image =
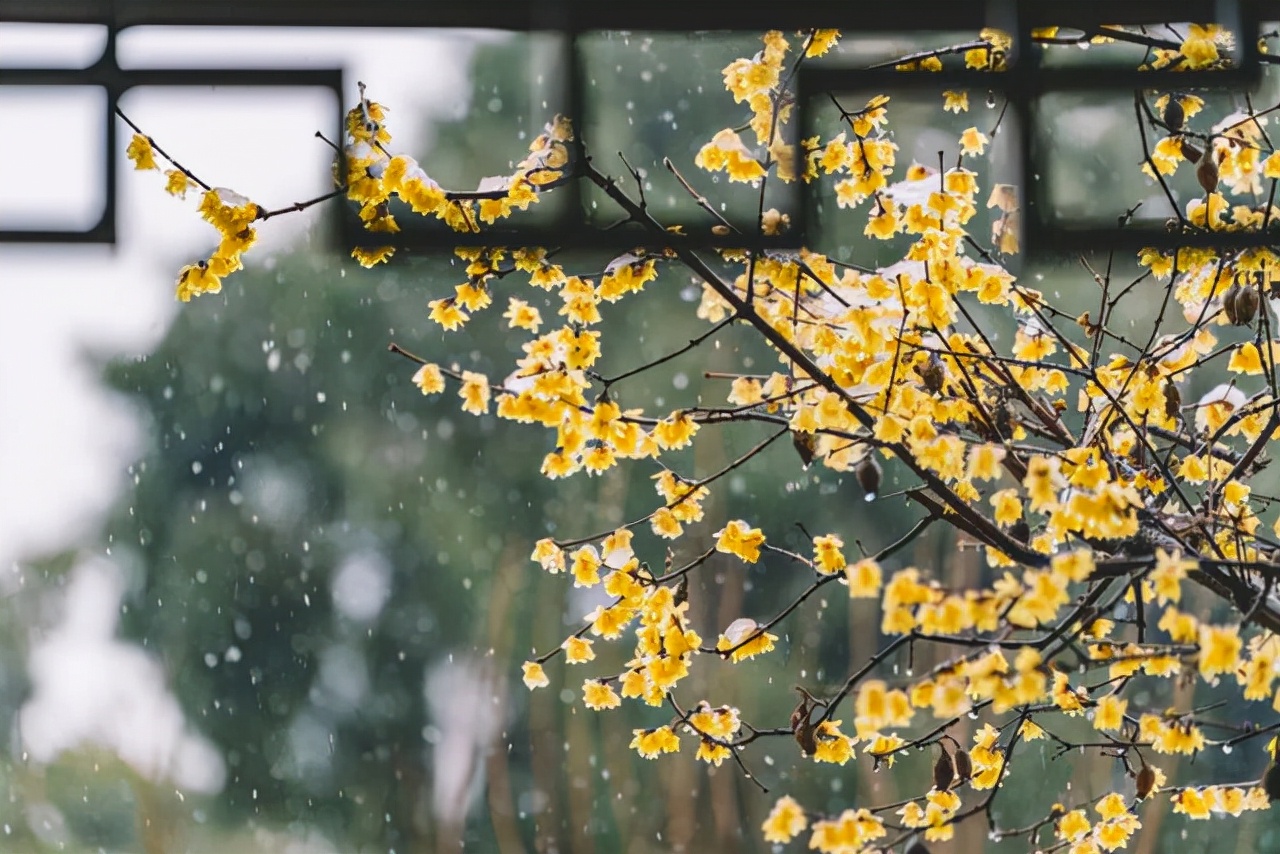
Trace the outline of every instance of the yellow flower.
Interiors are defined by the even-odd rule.
[[[949,90],[943,92],[944,102],[944,110],[953,112],[957,114],[963,111],[968,111],[969,107],[968,92],[963,90],[959,91],[953,91]]]
[[[882,581],[882,570],[878,563],[872,558],[867,557],[845,568],[845,574],[849,589],[850,598],[874,598],[878,596]]]
[[[843,765],[854,757],[853,741],[839,730],[840,721],[827,720],[819,724],[815,731],[817,742],[817,748],[813,756],[814,761]]]
[[[351,255],[363,268],[371,268],[388,260],[394,255],[395,248],[388,246],[367,249],[359,247],[352,250]]]
[[[1065,672],[1055,670],[1053,676],[1054,682],[1052,694],[1053,702],[1061,709],[1070,714],[1078,714],[1084,709],[1082,697],[1087,696],[1086,690],[1083,685],[1073,690],[1069,683],[1069,678]]]
[[[530,559],[539,562],[542,568],[552,574],[565,571],[566,562],[563,550],[550,538],[543,538],[536,543]]]
[[[1128,701],[1120,698],[1113,694],[1100,698],[1094,711],[1093,726],[1100,731],[1117,730],[1122,726]]]
[[[126,150],[126,154],[129,160],[133,162],[136,170],[150,170],[159,168],[154,159],[154,151],[150,139],[140,134],[135,133]]]
[[[1194,559],[1182,559],[1181,551],[1167,552],[1163,549],[1156,549],[1156,566],[1151,575],[1150,579],[1157,598],[1157,602],[1162,605],[1180,600],[1181,592],[1180,586],[1188,571],[1196,569],[1199,563]]]
[[[994,518],[997,523],[1004,526],[1009,526],[1021,519],[1023,515],[1023,508],[1022,503],[1017,494],[1017,490],[1011,488],[997,491],[988,499],[994,510]]]
[[[598,606],[584,618],[591,621],[591,632],[607,639],[616,639],[635,614],[635,609],[623,603],[610,607]]]
[[[531,690],[549,685],[549,680],[545,673],[541,664],[533,661],[528,661],[523,664],[523,680],[527,687]]]
[[[1188,67],[1194,69],[1205,68],[1218,60],[1219,55],[1215,40],[1221,28],[1216,25],[1189,24],[1188,35],[1181,47],[1180,53],[1186,58]]]
[[[814,538],[814,562],[817,569],[824,574],[832,574],[845,568],[846,560],[841,550],[843,542],[839,536],[832,534]]]
[[[462,410],[477,415],[488,412],[490,400],[490,389],[487,377],[482,374],[468,371],[464,371],[462,375],[462,385],[457,396],[463,399]]]
[[[571,555],[572,561],[570,569],[575,578],[575,587],[590,587],[600,582],[599,571],[602,565],[598,552],[594,546],[582,546]]]
[[[621,704],[621,699],[611,685],[605,680],[589,679],[583,682],[583,695],[584,703],[589,709],[600,710],[616,708]]]
[[[717,532],[716,550],[720,552],[734,554],[747,563],[754,563],[758,561],[760,554],[760,548],[765,542],[765,536],[759,528],[749,528],[743,520],[731,520],[721,531]]]
[[[1005,456],[1005,449],[997,445],[987,444],[969,446],[968,462],[966,476],[972,480],[994,480],[1000,476],[1000,464]]]
[[[429,301],[430,312],[428,318],[440,325],[447,331],[452,331],[459,328],[467,322],[469,316],[458,308],[454,297]]]
[[[570,664],[584,663],[594,660],[595,656],[591,640],[572,636],[563,641],[562,647],[566,653],[566,661]]]
[[[1187,815],[1190,819],[1207,819],[1211,817],[1211,810],[1214,804],[1211,789],[1203,793],[1193,788],[1187,788],[1176,792],[1171,799],[1174,805],[1173,812]]]
[[[799,803],[789,796],[784,796],[778,800],[762,825],[765,842],[786,844],[807,827],[808,821]]]
[[[190,180],[186,174],[177,169],[170,169],[165,174],[167,179],[165,191],[172,195],[184,198],[187,191],[191,184]]]
[[[830,50],[840,38],[840,32],[836,29],[815,29],[805,51],[805,56],[810,58],[822,56]]]
[[[1080,582],[1085,580],[1094,572],[1095,564],[1092,551],[1088,549],[1077,549],[1077,550],[1056,555],[1052,560],[1052,572],[1061,576],[1070,581]]]
[[[663,726],[652,730],[639,729],[633,730],[633,739],[629,746],[637,750],[640,756],[647,759],[654,759],[661,753],[673,753],[679,751],[680,742],[677,736],[670,726]]]
[[[1246,342],[1234,351],[1229,361],[1227,369],[1232,372],[1248,375],[1259,375],[1263,373],[1263,366],[1258,348],[1251,342]]]
[[[434,364],[428,363],[422,365],[415,373],[412,378],[413,383],[419,387],[424,395],[434,394],[443,391],[445,385],[443,376],[439,367]]]
[[[1019,730],[1020,736],[1024,741],[1032,741],[1041,739],[1046,737],[1047,733],[1038,725],[1034,723],[1030,718],[1024,721]]]
[[[887,832],[881,819],[865,808],[855,811],[847,808],[838,818],[819,821],[814,824],[808,847],[817,850],[823,854],[848,854],[864,850],[870,841],[883,837]]]
[[[983,154],[986,146],[989,141],[988,137],[982,133],[975,127],[970,127],[963,132],[960,139],[961,151],[963,155],[976,156]]]
[[[508,322],[510,328],[521,328],[533,333],[537,332],[542,322],[542,318],[538,309],[529,305],[526,301],[510,296],[508,307],[503,316]]]
[[[695,758],[702,761],[719,766],[723,760],[729,758],[732,754],[730,748],[716,743],[707,739],[701,739]]]
[[[208,264],[202,263],[184,266],[180,271],[176,294],[179,300],[187,303],[192,297],[207,293],[217,293],[221,291],[221,278],[208,268]]]
[[[659,447],[664,450],[677,449],[684,447],[689,444],[699,428],[699,424],[683,413],[676,413],[660,422],[653,427],[653,436]]]
[[[733,129],[724,129],[715,135],[712,141],[703,146],[695,157],[695,165],[708,171],[727,171],[731,182],[752,182],[764,177],[765,169],[754,157]]]
[[[740,618],[730,624],[717,641],[716,649],[721,652],[732,650],[729,655],[731,661],[735,662],[771,651],[778,636],[759,631],[759,625],[752,618]]]
[[[1056,834],[1059,839],[1073,841],[1078,839],[1091,830],[1091,826],[1084,811],[1077,809],[1066,813],[1058,822],[1056,829]]]
[[[1238,664],[1242,644],[1238,626],[1211,626],[1202,624],[1199,629],[1198,643],[1200,647],[1199,660],[1199,669],[1202,676],[1206,679],[1216,674],[1234,672]]]
[[[887,203],[882,203],[879,213],[870,218],[863,232],[867,236],[886,240],[895,234],[900,225],[894,205]]]

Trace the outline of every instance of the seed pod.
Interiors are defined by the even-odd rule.
[[[687,572],[681,577],[679,582],[673,595],[673,606],[677,607],[688,601],[689,582],[688,581],[689,576]]]
[[[935,788],[940,792],[944,792],[950,789],[955,775],[955,767],[951,755],[943,748],[933,768],[933,780]]]
[[[1181,405],[1181,397],[1178,389],[1174,382],[1170,379],[1165,381],[1163,386],[1164,408],[1164,412],[1167,418],[1176,419],[1179,413]]]
[[[926,361],[916,366],[915,370],[920,376],[925,387],[933,394],[939,394],[945,382],[945,368],[941,359],[936,353],[932,353]]]
[[[815,735],[815,728],[810,720],[811,711],[813,707],[808,697],[804,696],[802,691],[802,698],[790,717],[790,725],[794,736],[804,755],[811,756],[815,754],[817,749],[817,741]]]
[[[1245,326],[1251,323],[1256,315],[1260,305],[1260,298],[1256,289],[1251,286],[1239,287],[1234,299],[1234,310],[1235,318],[1233,324],[1239,326]]]
[[[807,469],[812,463],[816,454],[816,435],[811,432],[803,432],[792,430],[791,435],[793,445],[802,462],[803,468]]]
[[[957,781],[961,783],[965,782],[972,777],[972,763],[971,758],[968,752],[962,748],[957,748],[954,757],[954,763]]]
[[[1280,765],[1273,763],[1266,771],[1263,780],[1263,787],[1268,797],[1270,803],[1274,803],[1278,799],[1280,799]]]
[[[1197,179],[1206,194],[1214,192],[1217,188],[1219,181],[1219,170],[1213,151],[1209,150],[1200,158],[1196,173]]]
[[[1154,769],[1150,766],[1144,765],[1138,773],[1136,777],[1136,797],[1140,800],[1145,799],[1152,791],[1154,787],[1156,779]]]
[[[802,751],[805,756],[811,756],[815,755],[818,747],[815,732],[815,728],[806,715],[800,721],[797,727],[793,732],[795,738]]]
[[[1182,129],[1185,119],[1185,111],[1177,98],[1170,94],[1164,108],[1162,120],[1170,132],[1176,133]]]
[[[1199,161],[1203,155],[1203,151],[1184,138],[1179,140],[1182,154],[1187,161],[1194,163]]]
[[[870,451],[858,465],[855,471],[858,482],[865,494],[865,500],[869,502],[875,499],[881,484],[883,471],[881,466]]]
[[[1234,282],[1223,294],[1221,299],[1223,310],[1229,322],[1233,325],[1238,325],[1236,311],[1236,297],[1240,290],[1240,286]]]

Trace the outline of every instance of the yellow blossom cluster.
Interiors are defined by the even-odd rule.
[[[414,158],[387,150],[392,138],[386,124],[386,106],[363,98],[358,106],[349,111],[346,118],[347,131],[345,188],[347,198],[360,205],[359,216],[367,232],[393,234],[401,231],[390,203],[395,198],[416,214],[435,217],[457,232],[478,233],[482,224],[491,224],[537,203],[539,190],[561,180],[570,164],[569,146],[574,137],[569,120],[557,116],[529,146],[529,152],[516,166],[512,174],[484,179],[474,192],[446,192]],[[387,261],[394,253],[393,246],[353,249],[352,256],[366,268]]]
[[[264,217],[267,212],[254,202],[229,189],[204,187],[198,210],[202,218],[218,231],[221,240],[208,259],[182,267],[177,280],[176,295],[183,303],[200,294],[220,292],[225,277],[243,268],[241,255],[256,243],[257,234],[251,223]],[[151,139],[139,133],[134,133],[125,153],[137,170],[161,170],[155,158],[157,153]],[[166,172],[166,191],[175,196],[184,197],[195,181],[192,175],[175,165]]]
[[[1111,272],[1094,274],[1103,303],[1076,317],[1018,279],[1007,266],[1020,241],[1018,189],[981,183],[997,129],[952,128],[939,164],[901,163],[885,94],[846,108],[815,135],[789,145],[783,132],[794,113],[793,70],[832,51],[841,34],[811,29],[796,44],[780,31],[765,33],[759,51],[722,69],[725,89],[744,110],[741,121],[713,133],[692,158],[695,166],[738,183],[814,181],[877,251],[875,265],[855,265],[816,251],[689,250],[681,225],[666,229],[589,162],[575,163],[571,125],[555,118],[510,175],[486,180],[475,192],[446,192],[410,157],[390,153],[385,107],[365,99],[347,115],[345,194],[372,233],[396,233],[395,205],[441,220],[460,233],[474,233],[530,205],[580,167],[658,243],[575,273],[553,249],[458,247],[466,280],[428,302],[427,317],[447,333],[461,329],[497,302],[521,352],[508,372],[490,374],[425,362],[412,377],[424,395],[455,387],[462,411],[540,426],[548,433],[540,472],[550,479],[603,474],[628,459],[648,467],[657,497],[639,520],[590,538],[538,541],[530,556],[544,571],[604,595],[560,646],[523,663],[523,681],[532,690],[551,684],[543,665],[560,654],[567,665],[602,665],[605,643],[625,640],[631,651],[581,682],[581,705],[603,713],[633,699],[646,715],[671,714],[632,731],[631,749],[650,760],[696,741],[696,760],[719,766],[759,736],[792,737],[805,760],[843,766],[862,758],[888,767],[913,746],[940,749],[932,789],[911,792],[892,821],[859,802],[835,815],[810,812],[789,795],[778,799],[761,827],[766,841],[784,845],[808,831],[808,849],[840,853],[872,850],[891,828],[947,841],[963,817],[962,788],[992,793],[1015,772],[1014,755],[1032,742],[1071,749],[1068,733],[1082,731],[1133,766],[1137,801],[1116,790],[1051,812],[1041,825],[1071,854],[1121,850],[1143,826],[1134,810],[1154,791],[1169,790],[1173,811],[1195,819],[1266,807],[1266,791],[1249,785],[1171,787],[1148,753],[1194,756],[1213,742],[1214,729],[1190,699],[1197,685],[1227,686],[1280,712],[1280,610],[1270,595],[1279,549],[1260,520],[1276,502],[1250,485],[1280,431],[1275,340],[1266,303],[1280,274],[1280,257],[1271,247],[1144,249],[1137,282],[1182,317],[1142,337],[1114,327]],[[713,482],[787,435],[805,467],[822,466],[875,499],[889,465],[908,498],[981,550],[980,580],[961,583],[890,553],[868,553],[850,531],[818,533],[793,552],[770,517],[708,519]],[[695,317],[712,325],[748,325],[769,347],[766,364],[729,376],[724,397],[648,413],[600,369],[605,315],[682,264],[701,286]],[[1144,104],[1148,125],[1161,130],[1140,168],[1160,185],[1192,165],[1204,195],[1175,210],[1171,228],[1188,233],[1258,231],[1280,218],[1262,189],[1280,178],[1280,159],[1252,107],[1199,129],[1210,109],[1201,97],[1173,91]],[[770,653],[793,642],[777,626],[829,584],[845,586],[885,637],[882,650],[819,693],[805,687],[789,726],[754,727],[735,705],[683,701],[694,661],[768,668]],[[755,573],[791,573],[804,592],[772,614],[707,624],[688,605],[689,578],[705,565]],[[250,244],[263,209],[225,190],[207,190],[200,211],[223,237],[210,261],[184,269],[179,295],[216,291]],[[766,424],[775,435],[719,473],[678,474],[703,430],[725,422]],[[1219,26],[1193,24],[1148,53],[1151,69],[1224,68],[1233,37]],[[986,28],[974,43],[892,63],[904,71],[940,70],[944,58],[995,73],[1008,70],[1013,39]],[[637,530],[671,546],[659,574],[632,547]],[[760,203],[758,233],[782,234],[788,217]],[[138,135],[128,150],[138,168],[157,168],[150,140]],[[969,109],[967,91],[942,95],[948,122]],[[702,556],[680,566],[675,557],[694,530]],[[1121,41],[1128,31],[1113,26],[1078,43]],[[916,648],[947,651],[914,673]],[[388,259],[386,248],[353,252],[367,266]],[[1228,618],[1203,606],[1211,594],[1238,611]],[[1007,319],[1007,333],[987,334],[987,317]],[[1049,28],[1032,32],[1033,40],[1070,39]],[[1216,369],[1230,375],[1217,385],[1199,381]],[[960,734],[965,714],[984,721]]]

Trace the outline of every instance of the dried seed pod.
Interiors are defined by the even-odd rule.
[[[1182,153],[1185,159],[1193,163],[1198,162],[1203,155],[1203,151],[1184,138],[1179,141]]]
[[[915,369],[921,378],[924,385],[932,394],[939,394],[945,382],[945,367],[940,357],[936,353],[932,353],[923,363],[917,365]]]
[[[1151,766],[1144,765],[1136,776],[1136,797],[1140,800],[1145,799],[1152,791],[1154,787],[1156,778],[1154,770]]]
[[[1267,770],[1263,779],[1263,787],[1268,797],[1270,803],[1275,803],[1276,800],[1280,799],[1280,766],[1273,762]]]
[[[790,719],[790,729],[794,732],[798,729],[803,721],[807,718],[809,710],[808,704],[806,699],[802,698],[800,702],[792,713]]]
[[[864,491],[866,501],[871,501],[875,499],[881,484],[883,472],[881,466],[870,451],[856,467],[855,473],[859,484]]]
[[[689,576],[687,572],[681,577],[679,582],[673,595],[673,605],[677,607],[688,601],[689,582],[688,581]]]
[[[1229,323],[1233,325],[1238,325],[1236,319],[1236,297],[1240,290],[1238,283],[1234,283],[1227,288],[1223,293],[1221,300],[1223,310],[1227,317]]]
[[[1173,420],[1178,417],[1181,405],[1181,398],[1180,393],[1175,383],[1171,379],[1165,381],[1163,386],[1164,410],[1165,416]]]
[[[941,752],[933,767],[933,780],[935,788],[940,792],[944,792],[950,789],[955,775],[955,766],[951,756],[944,747]]]
[[[961,783],[965,782],[972,777],[972,763],[971,758],[968,752],[962,748],[957,748],[954,757],[954,763],[957,781]]]
[[[1260,297],[1256,289],[1251,286],[1238,287],[1234,300],[1234,312],[1235,318],[1232,323],[1238,326],[1245,326],[1252,322],[1258,311],[1260,304]]]
[[[809,720],[807,714],[802,717],[793,733],[795,738],[805,756],[813,756],[816,752],[818,747],[815,732],[815,728]]]
[[[815,728],[809,718],[813,707],[808,696],[801,690],[802,698],[790,717],[790,725],[794,736],[804,755],[811,756],[815,754],[817,749],[817,742],[815,734]]]
[[[792,430],[791,435],[793,445],[802,462],[803,467],[807,469],[812,463],[816,454],[816,435],[811,432],[803,432]]]
[[[1213,151],[1209,150],[1200,158],[1196,173],[1197,179],[1206,194],[1214,192],[1217,188],[1219,181],[1219,168]]]
[[[1164,123],[1171,133],[1176,133],[1182,129],[1185,119],[1185,112],[1181,104],[1177,98],[1170,95],[1165,105],[1162,118]]]

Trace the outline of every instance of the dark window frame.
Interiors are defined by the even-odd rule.
[[[1259,82],[1264,58],[1257,46],[1263,13],[1280,18],[1280,2],[1265,0],[1077,0],[1065,5],[1019,0],[879,3],[791,0],[774,8],[746,6],[731,9],[733,31],[835,27],[856,32],[976,31],[990,25],[1012,33],[1011,70],[998,73],[951,68],[933,74],[802,65],[796,80],[796,128],[806,131],[813,94],[831,91],[930,91],[969,87],[1003,92],[1014,122],[1024,222],[1024,248],[1028,254],[1093,249],[1171,248],[1208,245],[1232,248],[1280,243],[1270,232],[1174,233],[1154,224],[1107,227],[1054,217],[1051,201],[1037,188],[1048,183],[1049,166],[1035,139],[1039,101],[1047,94],[1072,91],[1129,92],[1169,84],[1181,89],[1252,89]],[[181,2],[174,0],[0,0],[0,22],[105,24],[108,42],[101,58],[86,69],[0,68],[0,86],[94,86],[106,90],[104,150],[101,155],[105,207],[100,221],[84,231],[0,229],[0,242],[49,243],[114,243],[117,238],[117,152],[119,124],[113,117],[121,96],[140,86],[322,87],[334,93],[341,110],[345,80],[342,68],[247,68],[121,69],[116,62],[115,41],[120,32],[134,26],[367,27],[468,28],[557,33],[565,37],[561,61],[567,81],[567,114],[582,128],[588,113],[578,35],[603,30],[674,32],[725,30],[726,6],[721,2],[682,0],[678,13],[650,4],[617,4],[600,0],[473,0],[461,3],[364,0]],[[1030,41],[1032,28],[1054,25],[1090,28],[1100,25],[1213,19],[1238,34],[1238,62],[1232,69],[1169,74],[1132,69],[1043,67]],[[395,235],[365,233],[349,205],[339,217],[336,238],[343,246],[391,245],[437,251],[458,245],[535,246],[624,250],[636,246],[636,233],[596,227],[584,219],[580,182],[572,179],[556,190],[569,196],[555,221],[528,226],[487,228],[478,235],[441,230],[414,230]],[[791,208],[792,228],[784,235],[701,235],[679,239],[707,248],[795,249],[804,244],[814,199],[809,184],[795,181]]]

